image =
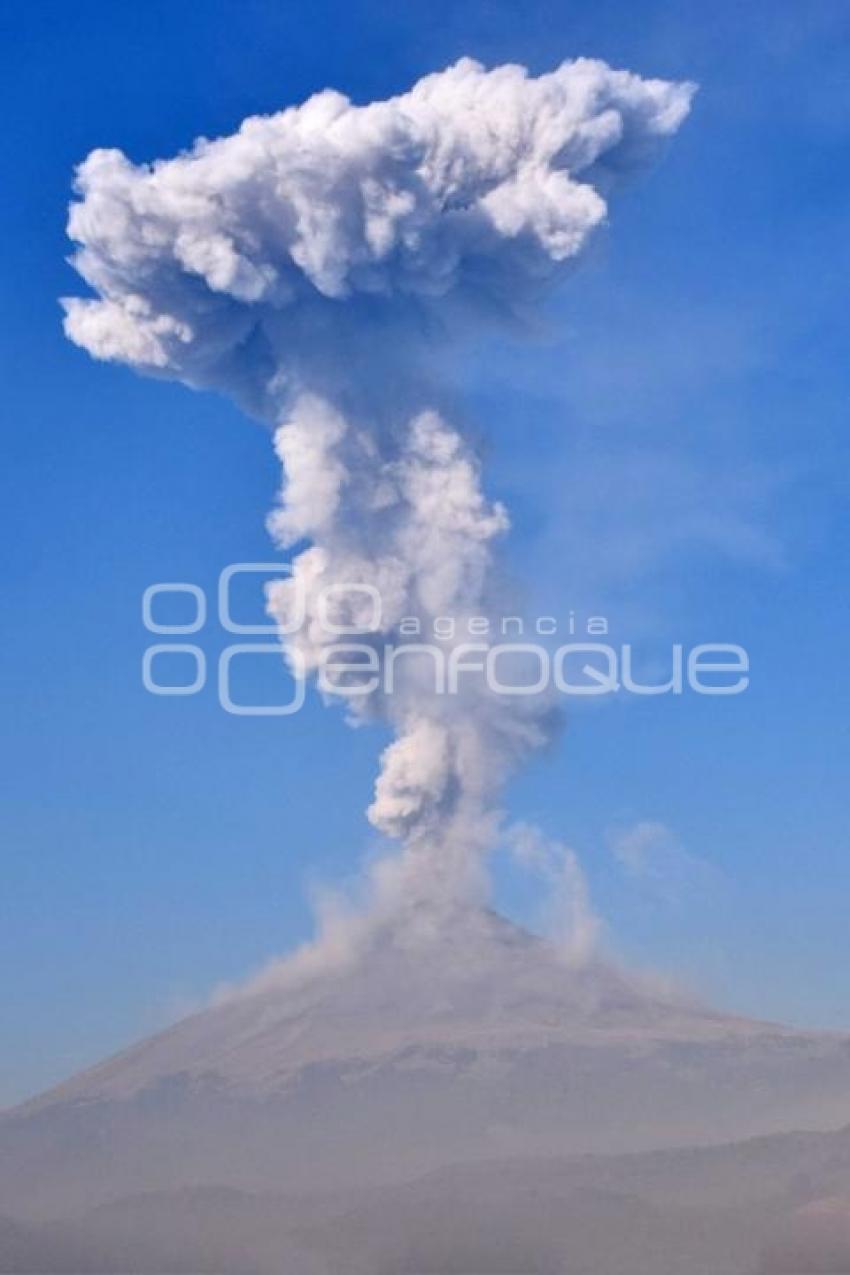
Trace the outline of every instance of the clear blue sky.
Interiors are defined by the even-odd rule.
[[[512,507],[516,531],[510,552],[533,605],[550,614],[603,610],[616,637],[659,653],[672,641],[735,641],[751,652],[752,688],[736,699],[623,702],[573,714],[560,746],[512,787],[510,809],[572,845],[582,858],[613,948],[628,958],[675,974],[706,994],[747,1012],[850,1028],[848,782],[847,265],[850,16],[844,3],[537,0],[515,3],[211,0],[205,4],[43,3],[11,8],[3,21],[4,309],[3,632],[0,1102],[26,1095],[141,1034],[310,932],[309,887],[350,877],[373,843],[363,815],[382,738],[357,732],[313,701],[293,720],[237,719],[222,713],[211,690],[190,699],[152,698],[141,689],[141,591],[155,580],[193,580],[210,591],[224,564],[269,557],[263,522],[279,477],[267,435],[225,402],[94,363],[62,338],[57,296],[80,289],[66,261],[65,218],[72,168],[94,145],[120,146],[136,161],[172,153],[198,136],[230,132],[246,114],[275,110],[330,84],[362,101],[387,95],[463,54],[545,70],[566,56],[592,54],[645,74],[699,80],[697,106],[660,167],[616,203],[611,227],[553,308],[550,339],[532,347],[490,346],[471,357],[463,379],[487,454],[489,491]],[[657,872],[630,877],[611,852],[612,832],[646,820],[670,830]],[[529,889],[500,864],[498,901],[521,920],[534,912]],[[213,625],[202,638],[212,656],[222,644]]]

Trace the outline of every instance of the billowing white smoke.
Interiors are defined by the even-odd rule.
[[[447,416],[438,370],[440,341],[457,341],[485,323],[516,316],[561,275],[607,215],[606,197],[618,179],[644,167],[687,114],[693,86],[646,79],[582,58],[535,79],[516,65],[488,71],[467,58],[399,97],[360,108],[331,90],[273,116],[246,120],[236,134],[152,165],[135,166],[118,150],[95,150],[79,168],[68,233],[79,245],[74,264],[98,296],[65,301],[67,335],[96,356],[233,395],[250,413],[272,422],[284,476],[280,505],[269,522],[280,546],[307,544],[293,560],[294,576],[271,589],[270,608],[286,628],[300,588],[307,596],[307,623],[286,639],[291,659],[310,672],[320,671],[325,647],[338,641],[320,612],[319,595],[338,584],[329,618],[354,625],[375,609],[360,584],[379,591],[381,616],[360,658],[383,666],[404,617],[418,617],[427,633],[435,616],[466,617],[490,613],[492,542],[509,527],[506,511],[483,495],[476,457]],[[402,858],[383,868],[385,893],[452,901],[476,880],[483,852],[495,837],[497,792],[516,763],[550,736],[553,716],[548,700],[494,695],[481,677],[461,676],[456,694],[439,694],[430,657],[409,652],[394,665],[394,692],[388,694],[382,678],[349,677],[364,693],[347,696],[352,714],[390,721],[397,737],[385,753],[369,815],[376,827],[406,844]]]

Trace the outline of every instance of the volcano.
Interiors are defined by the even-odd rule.
[[[490,912],[467,909],[448,918],[419,913],[372,925],[363,941],[276,965],[252,984],[1,1117],[0,1126],[0,1215],[30,1223],[116,1208],[127,1198],[194,1199],[206,1192],[235,1192],[241,1197],[298,1199],[301,1222],[322,1202],[371,1191],[378,1202],[405,1184],[458,1170],[485,1177],[499,1164],[535,1177],[547,1163],[634,1163],[649,1151],[687,1147],[708,1158],[716,1145],[798,1129],[835,1130],[850,1120],[850,1037],[802,1031],[720,1013],[601,960],[569,961],[558,948]]]

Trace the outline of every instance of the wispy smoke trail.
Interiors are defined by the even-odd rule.
[[[315,671],[332,636],[320,625],[316,599],[330,583],[374,585],[382,600],[381,630],[369,639],[380,662],[403,617],[472,616],[491,610],[493,542],[509,527],[506,511],[483,494],[475,453],[447,416],[435,349],[494,321],[513,320],[562,275],[606,216],[608,195],[619,180],[645,167],[686,116],[694,88],[613,70],[600,61],[576,60],[536,79],[516,65],[488,71],[466,58],[398,97],[360,108],[332,90],[276,115],[246,120],[237,133],[152,165],[135,166],[118,150],[95,150],[79,168],[68,233],[79,246],[74,263],[97,297],[66,300],[66,334],[97,357],[232,395],[250,413],[272,422],[285,481],[269,528],[280,546],[306,546],[294,557],[294,577],[272,588],[269,607],[283,623],[291,613],[296,588],[306,590],[308,623],[286,641],[309,671]],[[378,830],[404,841],[404,855],[383,869],[385,892],[450,900],[473,884],[494,831],[499,790],[512,769],[550,736],[552,715],[548,702],[490,694],[481,680],[467,679],[458,695],[437,695],[424,657],[401,660],[394,695],[379,688],[350,701],[354,713],[390,721],[397,737],[384,754],[369,817]],[[359,595],[340,589],[335,621],[351,622]]]

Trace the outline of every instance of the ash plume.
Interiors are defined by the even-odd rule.
[[[595,60],[575,59],[536,79],[512,64],[489,70],[466,58],[398,97],[360,107],[330,89],[275,115],[247,119],[233,136],[197,143],[173,159],[135,166],[120,150],[94,150],[79,167],[68,229],[77,246],[73,264],[96,295],[64,301],[66,335],[96,357],[230,395],[251,415],[270,423],[284,474],[279,503],[268,522],[277,545],[296,549],[292,576],[269,589],[269,610],[287,630],[299,588],[307,598],[306,623],[283,639],[294,668],[318,675],[325,648],[339,639],[323,627],[319,597],[338,584],[330,617],[336,624],[357,624],[371,603],[354,585],[378,590],[381,617],[366,642],[380,668],[404,618],[486,617],[494,608],[494,546],[510,525],[505,508],[486,497],[474,448],[451,415],[442,351],[497,323],[516,324],[563,277],[607,215],[609,196],[620,181],[646,168],[686,116],[694,86],[638,77]],[[451,905],[479,885],[484,855],[496,836],[499,792],[509,774],[552,735],[554,713],[548,699],[494,695],[480,679],[463,679],[456,694],[437,694],[425,654],[400,659],[392,695],[383,684],[343,696],[353,717],[389,722],[396,737],[384,753],[368,818],[378,830],[403,842],[403,852],[377,868],[378,893],[386,900],[425,899]]]

